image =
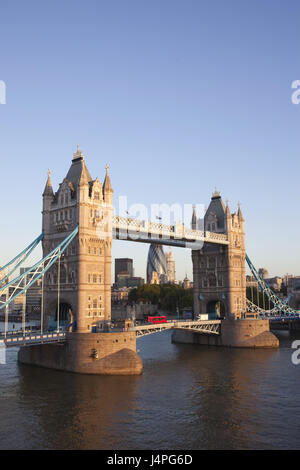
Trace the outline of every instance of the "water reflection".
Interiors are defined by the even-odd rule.
[[[19,367],[21,380],[19,389],[20,399],[25,402],[31,407],[33,403],[39,409],[37,426],[44,431],[43,439],[45,448],[82,449],[96,449],[109,447],[113,448],[118,447],[118,438],[114,431],[115,423],[119,421],[122,416],[130,410],[134,412],[136,383],[140,380],[140,376],[134,377],[117,377],[87,376],[29,367],[21,364]]]
[[[281,346],[279,350],[248,350],[219,348],[172,344],[169,332],[138,339],[138,346],[144,365],[143,375],[135,377],[108,377],[79,375],[16,364],[17,349],[8,350],[8,365],[0,368],[0,448],[55,449],[232,449],[273,448],[299,448],[299,378],[300,368],[291,363],[291,344],[300,334],[284,332],[280,333]]]

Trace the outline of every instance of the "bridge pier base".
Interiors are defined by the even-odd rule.
[[[18,360],[21,363],[83,374],[114,375],[138,375],[142,373],[143,366],[141,360],[136,351],[136,339],[135,332],[118,332],[114,333],[68,333],[66,341],[61,343],[26,346],[19,349]]]
[[[270,332],[269,324],[269,320],[232,320],[227,319],[222,321],[221,326],[221,335],[214,335],[200,332],[193,330],[189,331],[178,328],[173,330],[172,337],[172,342],[219,346],[245,348],[279,348],[279,340],[274,334]]]

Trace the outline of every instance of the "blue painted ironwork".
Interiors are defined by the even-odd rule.
[[[286,315],[293,314],[299,317],[299,312],[290,307],[289,305],[278,297],[265,282],[258,272],[253,264],[246,254],[246,260],[249,267],[259,286],[264,293],[273,304],[274,306],[270,313],[272,314],[279,313],[283,313]],[[263,310],[258,307],[261,312]]]
[[[7,289],[12,291],[8,298],[4,301],[0,301],[0,310],[7,306],[16,298],[28,290],[37,280],[41,278],[60,257],[62,254],[74,239],[78,233],[79,228],[77,226],[60,244],[41,260],[37,262],[34,266],[26,270],[21,274],[11,281],[4,285],[0,289],[0,293]]]
[[[10,261],[4,266],[0,268],[0,273],[4,271],[4,272],[11,266],[13,266],[3,278],[1,278],[1,284],[7,280],[18,268],[22,264],[24,263],[31,253],[37,246],[43,238],[44,234],[42,233],[20,253],[13,259]],[[14,265],[13,267],[14,263],[16,263],[15,266]]]

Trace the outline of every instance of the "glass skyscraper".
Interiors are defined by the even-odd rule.
[[[165,254],[161,245],[155,244],[151,244],[149,250],[148,254],[147,267],[147,283],[151,283],[153,276],[153,272],[157,273],[157,279],[161,282],[166,282],[166,276],[167,272],[166,263],[166,259]]]

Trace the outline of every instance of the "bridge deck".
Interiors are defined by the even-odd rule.
[[[176,320],[158,324],[146,324],[133,327],[128,329],[128,331],[136,331],[136,337],[140,337],[166,330],[174,328],[178,328],[188,330],[192,330],[201,333],[217,335],[220,334],[220,328],[221,320],[199,320],[195,321],[185,320]],[[66,338],[66,332],[46,332],[42,334],[40,332],[25,332],[7,331],[6,338],[2,332],[0,335],[0,347],[16,347],[30,345],[64,342]],[[112,333],[115,330],[111,330]]]
[[[66,332],[52,333],[47,332],[43,334],[39,333],[35,333],[31,332],[32,333],[20,334],[8,334],[5,339],[3,335],[0,340],[0,346],[13,347],[29,345],[49,343],[55,343],[65,341],[66,336]]]
[[[182,224],[170,225],[148,221],[149,220],[140,220],[131,218],[127,218],[119,216],[113,216],[112,222],[113,236],[116,239],[147,243],[160,243],[166,245],[172,245],[185,247],[187,244],[197,242],[203,244],[203,242],[217,244],[228,245],[229,241],[227,235],[222,233],[218,233],[201,230],[190,229]]]
[[[192,330],[201,333],[209,334],[213,334],[217,335],[220,334],[220,328],[221,320],[198,320],[194,321],[186,320],[176,320],[172,321],[167,321],[166,323],[152,324],[148,324],[136,326],[129,329],[131,331],[135,331],[137,337],[139,337],[166,330],[174,328],[178,328],[188,330]]]

